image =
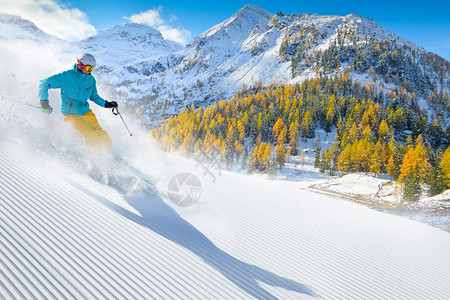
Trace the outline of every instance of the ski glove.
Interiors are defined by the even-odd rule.
[[[46,101],[41,101],[41,106],[42,112],[50,114],[52,113],[53,109],[49,104],[48,100]]]
[[[110,101],[106,101],[105,106],[105,108],[118,108],[118,103],[114,101],[108,102]]]

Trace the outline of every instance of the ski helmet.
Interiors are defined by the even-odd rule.
[[[86,53],[82,53],[78,55],[77,60],[78,64],[82,65],[86,65],[95,67],[96,65],[96,61],[93,55]]]

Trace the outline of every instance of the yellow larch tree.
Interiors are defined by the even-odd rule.
[[[282,118],[278,118],[278,119],[275,123],[272,129],[273,134],[275,142],[278,138],[278,137],[283,129],[284,125]]]
[[[441,167],[443,172],[444,179],[446,183],[448,188],[450,188],[450,147],[448,147],[445,151],[442,157],[440,164]]]
[[[429,159],[426,148],[423,147],[423,139],[421,135],[420,134],[417,138],[416,145],[414,150],[417,163],[417,166],[419,178],[421,182],[423,182],[428,174],[431,168],[431,166],[429,162]]]
[[[299,125],[298,121],[294,121],[296,122],[291,123],[289,130],[289,144],[291,152],[292,155],[296,155],[298,152],[297,148],[299,133]]]
[[[286,142],[287,130],[287,126],[285,125],[281,131],[276,141],[277,144],[284,144]]]
[[[191,154],[193,145],[193,135],[191,131],[189,131],[179,148],[179,154],[182,156],[188,156]]]
[[[378,141],[374,148],[374,150],[370,158],[370,171],[374,173],[377,175],[381,174],[382,164],[382,157],[381,159],[383,149],[382,148],[380,141]]]
[[[261,170],[267,170],[267,169],[269,166],[270,159],[271,153],[272,148],[271,143],[268,143],[265,148],[263,156],[261,162]]]
[[[275,149],[276,161],[280,169],[281,168],[282,168],[286,162],[286,151],[283,145],[281,144],[280,144],[275,147]]]
[[[252,154],[249,158],[248,165],[247,169],[250,174],[254,172],[258,167],[258,153],[259,145],[255,145]]]
[[[400,174],[403,178],[405,177],[414,169],[416,161],[416,155],[413,147],[411,146],[409,146],[407,151],[403,158],[402,166],[400,170]]]
[[[352,153],[351,152],[352,147],[351,144],[347,144],[338,157],[337,164],[337,170],[345,173],[349,171],[351,166],[351,157]]]
[[[257,159],[258,165],[259,167],[263,164],[262,163],[266,148],[266,143],[262,142],[259,146],[257,154]]]

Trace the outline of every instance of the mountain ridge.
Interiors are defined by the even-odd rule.
[[[147,123],[177,112],[184,106],[211,103],[228,98],[241,89],[253,85],[266,86],[274,82],[300,83],[306,79],[324,76],[335,76],[348,72],[351,78],[365,84],[373,81],[377,86],[382,86],[383,93],[395,92],[399,94],[403,88],[407,93],[419,95],[424,106],[430,94],[448,93],[450,89],[450,63],[439,57],[383,28],[372,19],[353,14],[342,16],[325,16],[307,13],[286,15],[281,12],[272,14],[256,6],[247,5],[226,20],[212,27],[193,39],[187,46],[181,47],[164,39],[157,30],[144,25],[122,24],[110,27],[83,41],[72,43],[63,50],[66,54],[75,49],[92,52],[98,59],[100,65],[96,70],[99,81],[112,87],[112,97],[138,108],[147,116],[142,122]]]
[[[19,16],[3,13],[0,12],[0,39],[5,40],[24,40],[28,39],[33,40],[37,42],[44,43],[61,43],[64,41],[54,36],[47,33],[37,27],[34,23]]]

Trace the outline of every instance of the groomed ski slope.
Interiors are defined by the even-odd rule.
[[[196,163],[153,150],[138,158],[128,158],[145,169],[152,170],[161,194],[152,196],[139,191],[121,193],[112,185],[105,185],[71,168],[62,161],[32,150],[27,143],[2,134],[0,141],[0,298],[7,299],[299,299],[447,299],[450,294],[450,234],[415,221],[374,211],[362,206],[282,185],[259,178],[212,170],[216,180]],[[182,172],[190,172],[199,178],[203,187],[200,201],[193,207],[181,208],[171,204],[167,196],[167,185],[172,176]]]

